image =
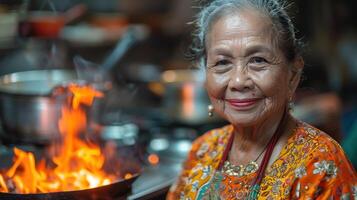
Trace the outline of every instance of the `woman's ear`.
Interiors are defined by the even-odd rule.
[[[300,81],[301,76],[304,66],[304,61],[302,57],[300,56],[294,60],[293,65],[291,69],[289,84],[290,91],[293,93],[295,92],[296,88],[297,88]]]

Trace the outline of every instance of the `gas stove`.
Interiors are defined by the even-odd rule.
[[[175,180],[181,168],[181,162],[178,161],[174,162],[168,160],[162,159],[159,164],[155,165],[149,165],[143,166],[141,175],[136,179],[132,185],[131,192],[126,198],[131,200],[138,199],[164,199],[165,196],[170,187]],[[12,153],[12,148],[8,146],[0,145],[0,153],[2,164],[6,165],[10,165],[11,161]],[[37,152],[36,151],[39,147],[27,145],[21,145],[17,147],[27,151]],[[115,199],[123,199],[119,197]]]
[[[120,158],[121,154],[128,157],[138,157],[142,166],[142,170],[140,176],[133,182],[131,191],[125,199],[164,199],[170,187],[174,182],[179,174],[183,162],[191,147],[192,141],[199,136],[198,133],[203,133],[207,130],[211,129],[212,124],[206,124],[195,126],[174,122],[163,121],[164,117],[157,119],[139,115],[136,113],[129,115],[127,111],[118,112],[116,108],[111,112],[105,111],[99,118],[101,119],[100,132],[101,140],[111,145],[115,145]],[[40,149],[46,146],[42,144],[24,144],[15,140],[9,140],[5,137],[2,137],[0,142],[6,143],[0,149],[0,155],[8,155],[13,146],[29,151],[35,152]],[[151,156],[156,156],[160,159],[157,163],[152,163],[147,159]],[[12,158],[8,156],[3,162],[7,163],[11,162]],[[0,136],[8,136],[12,134],[1,134],[0,130]],[[0,156],[1,160],[6,157]],[[124,158],[123,162],[128,162]]]
[[[150,137],[146,137],[144,142],[138,143],[139,141],[138,137],[128,131],[136,129],[129,124],[125,124],[121,126],[109,126],[103,129],[106,137],[105,140],[110,143],[117,145],[118,157],[124,155],[128,157],[140,157],[142,168],[141,174],[132,184],[131,192],[126,197],[119,196],[114,199],[127,199],[131,200],[138,199],[165,199],[166,194],[180,172],[181,166],[190,147],[191,140],[175,138],[174,140],[168,138],[166,134],[162,134],[163,130],[154,129],[157,134],[149,133]],[[29,152],[34,152],[35,156],[41,156],[41,152],[46,146],[42,144],[35,144],[13,143],[13,141],[2,138],[2,145],[0,142],[0,156],[2,165],[7,166],[11,165],[13,153],[12,152],[13,146]],[[159,157],[160,161],[156,163],[149,163],[148,158],[151,154]],[[172,152],[172,149],[164,149],[169,146],[182,149],[180,152]],[[182,135],[183,129],[173,130],[173,131]],[[120,135],[120,130],[124,131],[126,135]],[[115,134],[109,133],[111,132],[115,132]],[[140,155],[137,155],[138,151]]]

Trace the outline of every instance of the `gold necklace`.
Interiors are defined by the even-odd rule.
[[[222,171],[228,175],[233,176],[239,177],[247,175],[253,173],[257,171],[259,167],[257,163],[254,161],[249,162],[246,166],[242,165],[235,165],[231,163],[227,160],[228,161],[225,161],[223,166]]]
[[[224,162],[222,169],[223,172],[230,176],[232,176],[241,177],[249,174],[254,173],[259,169],[259,165],[258,165],[257,161],[266,149],[267,148],[267,144],[266,146],[263,150],[254,161],[250,161],[247,165],[235,165],[231,163],[230,163],[228,159]]]

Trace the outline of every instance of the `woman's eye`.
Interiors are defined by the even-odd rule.
[[[228,65],[230,62],[227,60],[220,60],[216,62],[214,66]]]
[[[228,71],[232,68],[232,62],[230,60],[226,59],[222,59],[217,61],[209,67],[212,70],[216,73],[224,73]]]
[[[252,57],[249,62],[255,64],[261,64],[268,63],[268,62],[265,58],[261,57]]]
[[[268,62],[265,58],[261,57],[252,57],[251,59],[250,57],[248,64],[249,68],[255,71],[260,71],[266,69],[266,68],[269,64],[269,60]]]

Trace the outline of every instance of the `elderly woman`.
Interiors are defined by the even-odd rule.
[[[166,199],[357,199],[357,178],[356,173],[339,145],[325,133],[303,122],[294,119],[289,112],[289,106],[299,82],[304,63],[299,51],[300,47],[294,33],[294,27],[283,6],[277,0],[213,0],[200,11],[197,21],[197,45],[195,49],[197,61],[206,69],[206,88],[212,104],[210,114],[214,112],[231,123],[227,126],[209,131],[194,142],[182,172],[177,181],[171,188]]]

